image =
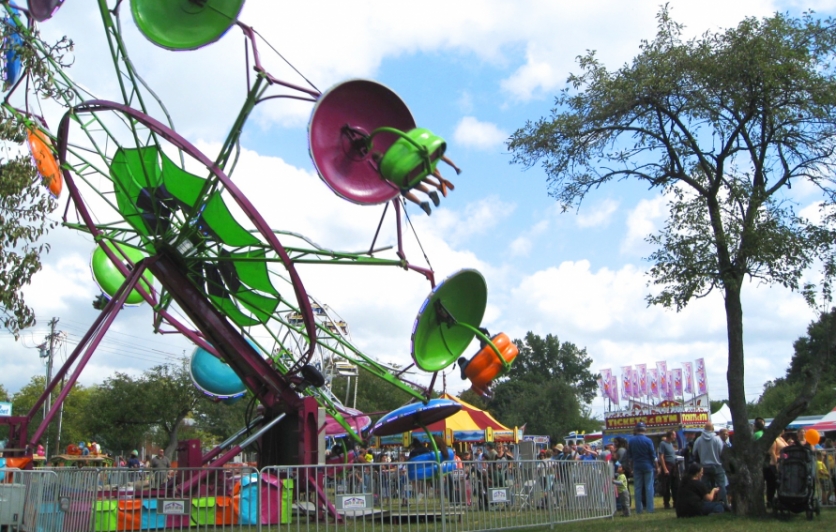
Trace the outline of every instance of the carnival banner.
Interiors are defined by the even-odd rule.
[[[660,396],[663,400],[668,398],[667,391],[667,364],[665,360],[661,362],[657,362],[656,364],[658,375],[658,384],[660,392]]]
[[[648,394],[647,377],[647,368],[646,364],[638,364],[636,367],[638,378],[637,376],[638,381],[639,395],[642,397],[646,397]]]
[[[638,371],[637,369],[633,369],[631,372],[632,396],[633,398],[637,398],[641,397],[639,386]]]
[[[613,403],[618,404],[619,402],[618,380],[617,376],[613,374],[610,378],[610,394],[611,392],[610,398]]]
[[[600,378],[601,385],[601,389],[602,397],[611,399],[611,392],[610,388],[611,378],[612,373],[611,369],[604,369],[600,371],[601,379]]]
[[[673,379],[673,393],[674,397],[679,397],[683,396],[683,378],[682,369],[678,368],[672,371]]]
[[[674,390],[674,377],[673,379],[674,371],[672,370],[667,371],[666,382],[667,389],[666,394],[666,399],[671,400],[675,399]]]
[[[660,397],[659,393],[658,374],[658,370],[655,368],[651,368],[647,370],[649,387],[649,395],[656,398]]]
[[[684,393],[693,394],[694,392],[693,370],[693,366],[691,362],[683,362],[684,374],[683,380],[684,386]]]
[[[704,359],[702,358],[696,360],[695,376],[696,380],[697,392],[698,395],[707,394],[708,392],[707,382],[706,375]]]
[[[625,399],[632,397],[632,366],[626,366],[622,368],[622,395]]]

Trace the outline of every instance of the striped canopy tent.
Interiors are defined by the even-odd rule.
[[[804,427],[807,429],[814,429],[821,433],[828,432],[836,431],[836,406],[831,412],[830,412],[824,416],[817,423]]]
[[[443,430],[446,428],[451,428],[455,431],[466,430],[484,430],[489,427],[493,430],[511,430],[487,412],[477,408],[471,404],[464,401],[447,393],[443,393],[440,398],[458,402],[463,408],[457,413],[443,420],[434,423],[428,427],[430,431]]]

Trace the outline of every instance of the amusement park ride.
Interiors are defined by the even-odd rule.
[[[518,351],[503,333],[492,338],[480,326],[488,299],[485,279],[475,270],[462,270],[436,285],[433,269],[411,263],[404,252],[401,227],[406,201],[417,203],[428,215],[432,208],[416,194],[423,193],[435,204],[455,187],[437,169],[445,159],[446,141],[416,124],[408,108],[391,89],[369,80],[350,80],[323,92],[277,79],[262,66],[258,34],[238,18],[245,0],[97,0],[121,95],[120,102],[97,99],[71,79],[36,36],[37,25],[48,20],[64,0],[29,0],[25,6],[3,1],[6,93],[2,105],[7,114],[26,124],[32,156],[45,185],[56,198],[65,186],[70,197],[62,219],[67,228],[89,233],[97,244],[92,260],[95,279],[108,299],[100,314],[27,415],[0,419],[10,427],[9,455],[29,456],[123,306],[147,303],[153,308],[153,329],[160,334],[183,334],[197,346],[192,362],[193,379],[202,390],[217,400],[232,401],[249,391],[259,404],[259,416],[250,423],[248,439],[228,449],[223,445],[202,456],[181,456],[181,466],[219,466],[230,460],[254,439],[260,438],[259,466],[323,463],[323,434],[343,434],[360,442],[369,435],[370,417],[344,405],[328,387],[327,368],[356,367],[414,397],[407,416],[394,411],[371,428],[377,435],[407,430],[455,412],[455,407],[430,401],[435,375],[457,361],[477,392],[489,394],[488,384],[507,369]],[[335,194],[358,205],[386,204],[380,224],[391,206],[397,230],[395,257],[384,258],[376,247],[380,225],[366,254],[321,249],[295,232],[271,228],[233,181],[242,130],[255,106],[280,98],[308,101],[313,107],[309,127],[310,154],[318,174]],[[126,9],[146,39],[168,50],[195,50],[217,41],[229,31],[240,31],[246,40],[247,94],[220,152],[211,159],[173,129],[164,105],[136,72],[122,37],[121,17]],[[394,371],[362,353],[351,344],[340,320],[322,319],[324,307],[310,298],[296,267],[301,264],[387,265],[419,273],[433,286],[415,321],[411,340],[412,366]],[[50,130],[29,104],[33,100],[30,62],[39,60],[55,86],[54,96],[66,111],[57,129]],[[32,416],[61,382],[66,382],[40,426],[30,427]],[[429,388],[405,380],[413,367],[433,375]],[[475,337],[483,347],[470,361],[461,356]]]

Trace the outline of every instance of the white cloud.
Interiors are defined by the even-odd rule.
[[[442,208],[434,210],[432,216],[425,221],[432,232],[441,236],[452,244],[464,244],[470,237],[487,234],[491,230],[510,217],[516,209],[515,204],[502,201],[496,196],[492,195],[467,204],[461,212],[456,212]]]
[[[595,268],[587,261],[567,262],[526,275],[510,286],[500,301],[505,310],[503,319],[495,326],[503,329],[515,338],[521,338],[528,330],[543,336],[550,333],[588,350],[594,370],[667,360],[671,366],[699,358],[706,358],[712,399],[726,396],[727,345],[723,301],[719,293],[694,301],[681,312],[646,306],[644,297],[648,292],[646,272],[628,264],[617,269]],[[807,325],[814,315],[800,296],[780,287],[769,287],[750,282],[745,285],[743,292],[747,392],[755,399],[764,382],[783,373],[792,355],[792,342],[805,332]]]
[[[385,59],[420,53],[454,52],[514,71],[500,83],[510,98],[518,101],[551,94],[576,67],[575,57],[593,48],[608,67],[617,68],[637,52],[641,38],[653,38],[657,0],[578,2],[567,0],[462,0],[455,2],[432,0],[422,3],[422,9],[408,11],[401,3],[325,1],[313,3],[246,2],[239,20],[252,26],[322,91],[347,78],[374,77]],[[138,33],[127,9],[122,9],[124,39],[135,65],[168,106],[179,129],[191,136],[218,139],[226,132],[239,110],[229,102],[242,102],[246,86],[241,33],[234,27],[218,42],[197,51],[174,53],[154,46]],[[75,40],[77,60],[71,72],[75,78],[88,81],[99,96],[119,101],[119,90],[112,76],[101,76],[102,65],[110,65],[107,44],[102,31],[79,31],[78,28],[100,28],[98,11],[86,9],[86,5],[69,2],[40,29],[49,39],[67,35]],[[746,16],[762,16],[775,12],[777,3],[770,0],[741,0],[737,2],[672,0],[673,17],[685,24],[688,37],[700,34],[707,29],[732,26]],[[263,124],[304,125],[310,112],[310,104],[281,100],[259,107],[255,116]],[[264,67],[274,76],[304,87],[308,84],[260,39],[259,50]],[[173,72],[191,81],[187,87],[169,81]],[[524,50],[523,63],[515,65],[518,50]]]
[[[641,255],[648,245],[643,240],[660,227],[660,221],[667,215],[667,201],[662,195],[650,200],[641,200],[628,216],[627,221],[627,232],[621,244],[621,253],[632,255]]]
[[[461,119],[456,128],[454,134],[454,139],[458,145],[484,150],[500,148],[507,139],[509,135],[501,130],[493,123],[482,122],[473,117],[468,116]]]
[[[547,218],[546,220],[542,220],[527,230],[521,235],[511,242],[509,247],[511,255],[514,257],[524,257],[529,255],[533,246],[535,239],[547,231],[550,226],[550,222]]]
[[[523,257],[529,255],[533,245],[531,239],[525,236],[520,236],[515,239],[510,245],[510,249],[512,256],[519,257]]]
[[[525,23],[526,37],[518,40],[525,43],[525,62],[501,83],[502,88],[514,99],[523,101],[551,95],[557,88],[562,87],[569,73],[579,71],[574,59],[590,50],[595,50],[599,59],[610,69],[615,69],[628,62],[637,52],[641,39],[652,39],[656,32],[655,19],[660,3],[651,1],[620,2],[616,1],[603,1],[588,3],[561,1],[543,1],[522,5],[518,15]],[[669,2],[674,19],[686,25],[685,37],[700,36],[704,31],[733,26],[746,16],[766,16],[776,11],[775,3],[768,0],[751,0],[731,3],[715,0],[699,3],[681,0]]]
[[[601,227],[609,225],[612,216],[617,210],[619,206],[619,202],[611,199],[606,199],[597,204],[587,207],[577,215],[576,221],[578,226],[582,228]]]
[[[832,215],[833,211],[833,206],[826,206],[824,202],[817,201],[810,204],[798,211],[798,216],[806,219],[810,222],[816,224],[821,224],[826,217]]]

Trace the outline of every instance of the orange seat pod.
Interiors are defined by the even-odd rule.
[[[483,396],[489,395],[488,387],[493,380],[504,372],[505,365],[511,363],[516,357],[519,351],[516,346],[505,333],[499,333],[491,339],[504,360],[500,360],[492,346],[487,345],[474,355],[469,362],[465,362],[463,357],[458,360],[462,370],[462,377],[471,381],[473,391]]]

